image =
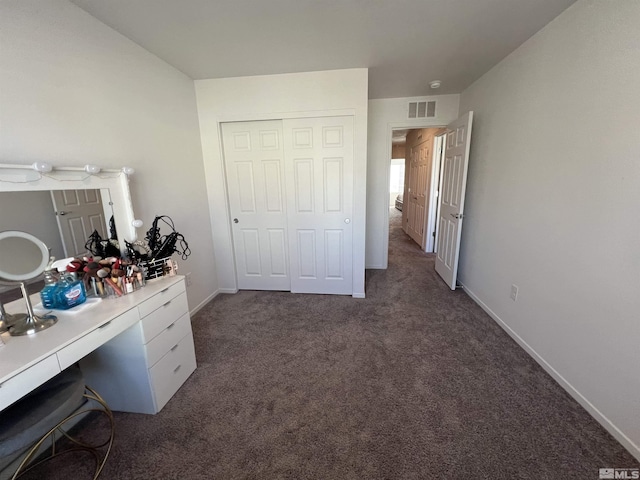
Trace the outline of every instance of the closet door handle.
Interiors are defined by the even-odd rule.
[[[233,221],[235,224],[239,223],[239,222],[238,218],[234,218]]]

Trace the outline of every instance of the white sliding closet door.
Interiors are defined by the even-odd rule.
[[[222,123],[223,143],[232,228],[238,288],[257,290],[290,290],[289,261],[286,202],[283,161],[282,122],[278,120],[230,123]]]
[[[291,291],[299,293],[353,294],[352,275],[353,150],[353,116],[288,119],[283,120],[285,167],[291,281]]]

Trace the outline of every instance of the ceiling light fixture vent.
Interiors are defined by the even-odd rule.
[[[410,102],[408,112],[408,118],[431,118],[436,116],[436,101],[429,101],[427,102]]]

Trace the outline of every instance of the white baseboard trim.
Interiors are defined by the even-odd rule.
[[[365,265],[365,269],[386,269],[389,268],[385,265]]]
[[[352,296],[354,298],[366,298],[365,293],[353,293]]]
[[[231,294],[235,294],[239,292],[239,289],[235,288],[220,288],[218,291],[218,293]]]
[[[216,297],[220,292],[220,290],[217,290],[207,297],[194,308],[190,310],[190,317],[192,317],[199,311],[208,303]]]
[[[464,290],[471,299],[475,302],[519,344],[546,372],[550,374],[559,385],[563,388],[600,424],[640,462],[640,448],[601,412],[569,382],[557,371],[522,338],[513,330],[475,294],[465,285],[461,284]]]

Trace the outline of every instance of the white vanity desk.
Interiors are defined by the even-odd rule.
[[[80,362],[86,383],[102,396],[113,410],[157,414],[196,368],[193,340],[186,296],[184,277],[174,276],[150,281],[144,288],[119,298],[102,300],[77,312],[54,310],[59,322],[52,327],[31,336],[12,337],[7,334],[1,335],[5,345],[0,346],[0,411],[74,363]],[[24,300],[19,300],[6,305],[8,313],[16,313],[24,309]]]

